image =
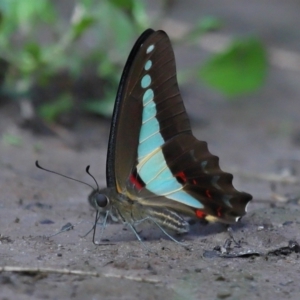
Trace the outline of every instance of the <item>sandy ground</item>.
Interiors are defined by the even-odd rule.
[[[106,229],[103,237],[108,245],[94,246],[91,235],[82,237],[91,227],[94,220],[94,213],[87,203],[88,187],[36,169],[34,163],[37,159],[45,166],[67,175],[88,182],[92,181],[84,172],[86,165],[91,165],[91,170],[101,185],[105,184],[105,162],[109,122],[92,119],[82,119],[74,131],[64,133],[64,138],[36,136],[18,127],[18,112],[15,106],[2,106],[0,112],[0,135],[11,134],[22,137],[22,145],[15,147],[0,139],[0,267],[1,299],[230,299],[299,299],[299,267],[300,237],[299,184],[276,184],[277,192],[282,196],[288,193],[287,201],[281,202],[272,197],[270,183],[264,179],[255,179],[258,175],[274,173],[280,165],[287,167],[292,165],[299,182],[300,158],[299,132],[300,90],[300,70],[296,68],[271,66],[267,83],[262,90],[237,102],[227,102],[219,95],[198,84],[192,83],[183,87],[182,92],[188,111],[191,115],[194,132],[199,139],[207,141],[211,152],[218,155],[223,169],[234,173],[236,188],[252,193],[254,197],[246,217],[239,224],[232,226],[234,238],[239,242],[239,246],[233,243],[224,245],[229,236],[224,226],[220,224],[203,225],[193,224],[191,233],[183,237],[189,248],[185,248],[171,241],[157,229],[145,224],[141,229],[141,235],[145,240],[146,249],[136,239],[132,232],[120,224],[110,224]],[[178,3],[168,17],[168,21],[186,24],[202,16],[210,14],[222,17],[227,25],[224,32],[230,34],[258,33],[267,46],[300,53],[300,6],[297,1],[237,1],[202,1],[201,5],[196,1],[189,0]],[[206,56],[205,50],[184,48],[175,50],[179,65],[190,65],[192,57]],[[68,222],[75,225],[73,230],[49,238]],[[33,269],[18,273],[2,269],[8,266]]]

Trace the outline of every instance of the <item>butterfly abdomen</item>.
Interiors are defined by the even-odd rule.
[[[189,230],[189,224],[184,218],[179,215],[174,211],[166,208],[162,208],[150,207],[152,208],[147,208],[147,213],[149,217],[150,221],[151,219],[156,222],[164,228],[168,229],[180,234],[187,233]]]

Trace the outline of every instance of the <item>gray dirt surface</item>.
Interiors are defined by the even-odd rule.
[[[94,183],[85,173],[85,167],[91,164],[91,170],[101,186],[105,184],[105,162],[109,123],[92,120],[81,120],[74,132],[64,132],[64,138],[36,136],[18,126],[18,110],[11,106],[1,107],[0,114],[0,268],[0,299],[226,299],[299,299],[299,258],[300,228],[299,185],[276,184],[276,192],[281,196],[290,193],[280,201],[272,194],[269,182],[264,179],[256,179],[252,176],[274,172],[280,161],[293,165],[297,176],[300,168],[299,122],[300,106],[300,71],[272,66],[265,86],[257,93],[243,97],[241,101],[229,102],[198,83],[189,83],[181,89],[190,116],[195,136],[208,142],[210,151],[219,156],[222,169],[234,172],[234,183],[237,188],[251,193],[254,197],[247,214],[240,223],[232,226],[232,234],[237,243],[227,243],[229,234],[223,224],[193,225],[189,235],[181,237],[190,247],[186,248],[171,241],[157,229],[145,224],[141,228],[141,236],[145,239],[144,246],[137,241],[133,233],[121,224],[109,224],[104,233],[107,245],[94,246],[91,235],[81,237],[93,226],[94,212],[87,204],[88,187],[39,170],[33,165],[37,159],[44,166],[86,182]],[[282,1],[253,0],[195,1],[178,1],[167,17],[167,21],[188,24],[206,15],[216,15],[224,20],[225,25],[224,33],[232,35],[238,34],[257,33],[268,47],[275,47],[300,54],[300,3],[294,0]],[[192,58],[208,55],[202,48],[175,48],[176,57],[179,65],[193,65]],[[22,136],[21,146],[10,145],[2,137],[6,134]],[[7,266],[35,268],[32,272],[13,272],[3,270]],[[59,274],[43,268],[78,270],[83,274]],[[68,222],[74,225],[75,229],[50,237]],[[87,272],[95,272],[98,276],[94,276]]]

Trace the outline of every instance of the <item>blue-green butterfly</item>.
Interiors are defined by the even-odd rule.
[[[107,188],[94,190],[89,197],[89,202],[97,211],[97,217],[102,214],[109,215],[129,225],[140,240],[140,238],[134,226],[144,220],[149,220],[156,224],[164,231],[168,229],[180,233],[189,232],[189,224],[185,218],[189,217],[228,223],[237,222],[246,212],[246,207],[252,196],[247,193],[237,191],[232,184],[233,175],[222,171],[219,166],[219,158],[209,152],[206,142],[197,140],[192,133],[189,120],[181,97],[176,77],[175,58],[169,38],[165,32],[148,29],[137,40],[129,56],[121,78],[117,94],[112,120],[108,147],[106,171]]]

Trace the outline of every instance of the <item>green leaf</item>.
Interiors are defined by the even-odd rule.
[[[109,1],[104,1],[100,3],[98,9],[99,11],[97,17],[99,21],[99,26],[105,30],[106,35],[110,35],[106,38],[107,47],[108,45],[110,47],[105,50],[112,51],[112,56],[120,55],[124,56],[124,49],[130,49],[132,44],[132,40],[134,40],[136,34],[134,25],[129,15],[124,11],[118,8]]]
[[[148,14],[146,10],[145,4],[143,1],[137,0],[110,0],[110,3],[114,5],[119,10],[123,12],[125,12],[130,15],[131,19],[131,22],[133,22],[139,27],[141,31],[144,30],[150,26],[148,18]]]
[[[73,102],[70,94],[64,94],[59,97],[59,99],[54,102],[46,104],[43,104],[38,110],[38,114],[45,120],[49,122],[51,122],[55,121],[60,114],[70,111],[73,105]]]
[[[72,30],[73,28],[73,35],[74,39],[76,39],[78,38],[88,29],[95,23],[95,19],[92,17],[88,16],[84,16],[80,21],[74,24]]]
[[[36,0],[17,1],[11,0],[1,0],[2,4],[0,2],[0,7],[4,10],[6,15],[11,18],[21,26],[27,25],[34,22],[37,18],[43,19],[45,21],[49,21],[53,20],[54,16],[54,10],[53,5],[51,1],[43,0],[36,1]]]
[[[120,76],[119,71],[121,71],[117,68],[116,64],[112,63],[107,57],[104,57],[102,61],[101,60],[97,70],[100,77],[114,82],[116,81],[118,82]]]
[[[153,25],[150,21],[148,10],[147,10],[144,2],[142,1],[137,0],[133,2],[133,5],[132,14],[136,24],[140,31],[142,31],[148,28],[153,26]]]
[[[134,2],[134,0],[110,0],[110,2],[118,8],[121,9],[128,9],[130,12],[133,8]]]
[[[40,47],[37,43],[31,42],[29,42],[29,43],[25,45],[24,50],[25,51],[27,51],[35,60],[39,60],[40,58]]]
[[[266,76],[267,66],[267,58],[265,49],[260,41],[255,38],[248,38],[246,39],[241,39],[234,41],[228,49],[222,53],[216,54],[203,65],[199,72],[199,77],[209,85],[219,90],[227,96],[235,96],[254,91],[261,87]]]

